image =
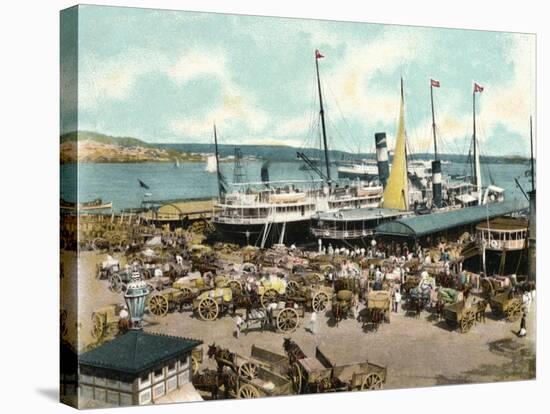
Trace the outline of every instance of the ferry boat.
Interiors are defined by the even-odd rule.
[[[250,244],[264,247],[278,243],[303,243],[311,237],[309,229],[311,219],[314,214],[321,212],[372,207],[379,207],[382,200],[383,190],[381,186],[370,185],[363,182],[354,182],[341,186],[332,180],[330,168],[321,85],[319,74],[319,60],[324,57],[316,49],[315,59],[320,111],[319,112],[322,130],[326,172],[303,154],[297,153],[312,170],[320,175],[321,180],[301,181],[270,181],[267,172],[262,169],[262,182],[235,183],[233,191],[227,192],[218,168],[219,195],[213,220],[214,225],[220,238],[242,244]],[[217,137],[215,132],[214,137],[217,151]]]

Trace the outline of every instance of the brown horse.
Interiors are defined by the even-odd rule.
[[[220,375],[224,367],[230,368],[233,372],[237,372],[236,361],[236,355],[228,350],[215,345],[214,343],[208,347],[207,356],[211,358],[215,359],[218,367],[218,372]]]
[[[289,338],[284,338],[283,347],[284,351],[285,351],[289,358],[289,363],[292,364],[301,359],[307,358],[306,357],[305,353],[301,350],[300,346],[293,341]]]

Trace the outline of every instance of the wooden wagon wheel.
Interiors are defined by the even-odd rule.
[[[198,309],[199,315],[201,319],[211,321],[216,319],[218,315],[219,309],[217,302],[213,299],[209,297],[205,297],[199,302]]]
[[[148,308],[151,313],[156,316],[161,317],[165,316],[168,312],[169,306],[169,301],[164,295],[160,294],[155,294],[150,296],[148,300]]]
[[[101,315],[97,313],[93,313],[92,316],[92,331],[91,333],[93,338],[97,340],[101,339],[104,333],[105,326],[104,325]]]
[[[295,393],[299,394],[301,393],[303,378],[302,368],[298,362],[296,362],[291,365],[290,370],[290,375]]]
[[[197,375],[199,371],[200,362],[199,361],[195,356],[192,356],[191,360],[192,364],[192,371],[193,375]]]
[[[472,310],[469,310],[465,311],[460,322],[461,332],[464,333],[468,332],[473,326],[475,322],[475,312]]]
[[[245,362],[239,367],[238,372],[239,376],[241,376],[251,380],[257,377],[258,373],[258,367],[255,363],[251,362]]]
[[[299,317],[298,313],[295,309],[291,308],[285,308],[277,315],[276,322],[278,330],[285,333],[289,333],[294,331],[298,326],[299,321]]]
[[[60,331],[61,337],[62,337],[66,336],[68,332],[67,323],[67,311],[65,310],[61,310],[60,313]]]
[[[291,296],[293,296],[297,294],[300,288],[300,284],[296,281],[295,280],[291,280],[287,282],[286,292]]]
[[[381,389],[383,385],[383,383],[382,379],[378,373],[370,373],[364,378],[362,383],[361,386],[361,390],[374,390]]]
[[[184,303],[189,301],[193,297],[193,293],[190,287],[184,287],[180,289],[182,293],[182,300]]]
[[[104,238],[100,237],[96,237],[92,242],[92,249],[95,251],[100,251],[104,246],[104,245],[108,243]]]
[[[270,304],[276,302],[278,298],[278,294],[276,290],[274,289],[267,289],[261,296],[261,304],[265,309]]]
[[[231,289],[233,297],[234,296],[240,296],[242,292],[242,286],[240,282],[236,280],[232,280],[228,282],[228,287]]]
[[[521,308],[521,304],[518,299],[512,299],[509,303],[507,308],[506,309],[506,316],[508,321],[511,322],[516,322],[520,317],[522,312]]]
[[[256,388],[249,384],[244,384],[239,388],[237,396],[240,399],[247,398],[245,399],[252,398],[258,398],[261,396]]]
[[[312,307],[315,312],[322,312],[326,310],[328,306],[328,303],[329,299],[327,294],[323,292],[317,292],[319,293],[315,294],[312,300]]]
[[[110,282],[110,286],[111,290],[119,294],[122,290],[122,280],[119,274],[115,273],[110,276],[109,280]]]

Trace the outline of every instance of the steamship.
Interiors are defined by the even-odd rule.
[[[432,124],[434,143],[434,159],[431,163],[427,161],[408,161],[406,151],[406,134],[405,129],[403,79],[401,82],[401,92],[400,113],[394,155],[390,172],[387,149],[386,133],[375,133],[378,180],[384,188],[383,202],[380,208],[364,208],[353,210],[318,212],[312,217],[311,232],[314,237],[329,242],[361,242],[374,237],[375,228],[384,222],[418,214],[435,214],[442,211],[487,203],[504,201],[504,189],[493,185],[482,189],[479,154],[479,144],[476,136],[475,117],[475,92],[474,93],[474,128],[472,144],[474,153],[472,182],[466,181],[442,181],[441,162],[438,158],[435,117],[433,107],[433,87],[439,87],[439,82],[431,81]],[[476,86],[473,91],[478,91]]]
[[[213,220],[217,235],[221,239],[243,244],[265,247],[275,244],[296,244],[305,242],[312,236],[309,230],[311,219],[316,213],[352,209],[379,207],[382,200],[383,192],[382,186],[357,181],[342,186],[332,181],[326,131],[323,98],[319,73],[319,60],[324,57],[316,49],[315,54],[316,76],[320,110],[319,114],[322,130],[325,164],[327,170],[323,171],[321,166],[301,152],[296,153],[311,170],[320,176],[320,180],[302,181],[293,180],[277,181],[269,181],[269,172],[267,164],[262,165],[262,180],[258,182],[235,183],[233,191],[227,192],[225,182],[218,169],[218,200]],[[214,133],[217,157],[217,137]]]

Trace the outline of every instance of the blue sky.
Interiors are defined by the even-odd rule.
[[[222,143],[261,143],[309,146],[318,144],[318,129],[314,50],[319,49],[326,57],[319,61],[326,105],[329,147],[348,151],[373,150],[374,132],[386,131],[392,144],[397,125],[400,77],[404,77],[408,142],[413,151],[432,151],[429,81],[431,77],[441,82],[441,88],[434,91],[441,152],[463,153],[468,151],[468,139],[472,133],[472,90],[474,80],[486,88],[479,97],[478,124],[483,153],[494,155],[528,155],[529,116],[535,111],[535,35],[338,22],[93,6],[79,6],[79,51],[78,128],[119,136],[132,136],[152,142],[212,142],[212,123],[218,124]],[[70,51],[62,51],[62,60]],[[62,30],[62,36],[72,35]]]

